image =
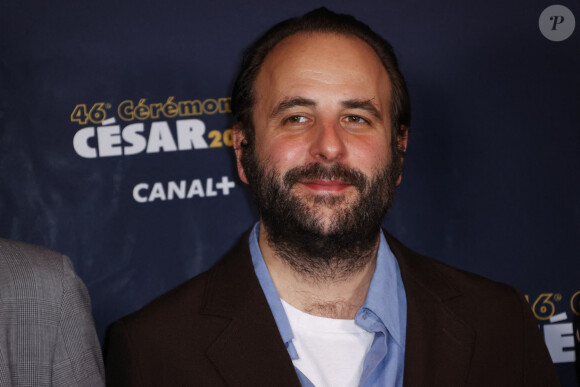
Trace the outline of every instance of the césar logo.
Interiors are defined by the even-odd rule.
[[[578,318],[580,310],[580,291],[576,291],[570,298],[569,303],[569,312],[566,300],[560,293],[542,293],[531,300],[526,294],[526,297],[530,303],[534,315],[540,324],[544,335],[545,342],[554,363],[563,363],[574,362],[576,359],[575,352],[574,325],[573,321],[567,321],[570,319]],[[565,311],[557,312],[558,309],[562,310],[562,306]]]
[[[73,148],[79,156],[89,159],[103,157],[128,156],[144,153],[152,153],[181,151],[232,146],[232,129],[206,131],[205,123],[198,118],[189,118],[203,115],[226,114],[230,113],[230,98],[176,101],[172,95],[165,102],[146,103],[146,99],[141,99],[136,103],[131,100],[124,100],[116,108],[117,117],[126,124],[122,125],[116,124],[116,117],[110,117],[110,111],[113,107],[112,103],[98,102],[91,105],[81,104],[76,105],[70,116],[71,121],[82,125],[93,124],[77,130],[73,138]]]
[[[226,129],[223,133],[217,130],[210,131],[207,135],[208,142],[205,137],[206,127],[203,121],[195,119],[176,120],[173,128],[169,121],[154,121],[147,125],[143,123],[133,123],[122,128],[120,125],[114,125],[115,117],[102,122],[103,126],[93,127],[86,127],[77,131],[73,138],[73,146],[76,153],[83,158],[90,158],[135,155],[141,153],[152,153],[181,151],[229,146],[231,147],[233,142],[231,129]]]

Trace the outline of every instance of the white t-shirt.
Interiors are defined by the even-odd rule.
[[[333,387],[346,386],[358,386],[362,374],[364,359],[373,342],[374,333],[366,331],[355,324],[355,320],[331,319],[308,314],[295,308],[283,300],[281,300],[294,335],[293,343],[300,359],[293,360],[294,366],[300,370],[316,387],[329,386]]]

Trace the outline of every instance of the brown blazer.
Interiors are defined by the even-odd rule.
[[[107,385],[115,386],[299,386],[299,381],[253,268],[246,233],[232,250],[213,268],[160,297],[139,311],[118,321],[111,327],[106,359]],[[515,289],[451,267],[411,251],[388,234],[388,242],[399,263],[407,297],[407,329],[404,380],[404,386],[495,386],[559,386],[556,373],[529,307],[520,293]]]

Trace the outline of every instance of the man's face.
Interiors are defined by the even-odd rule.
[[[241,149],[236,145],[240,178],[251,185],[258,198],[258,204],[271,198],[259,196],[277,194],[276,200],[290,200],[294,210],[299,212],[298,217],[313,232],[323,235],[341,232],[341,223],[350,222],[355,228],[368,209],[361,205],[380,207],[383,216],[395,186],[400,180],[399,173],[391,174],[391,122],[390,118],[391,86],[387,73],[373,49],[358,38],[331,34],[307,34],[299,33],[281,41],[266,57],[254,84],[255,103],[253,113],[255,136],[254,160],[258,173],[246,171],[241,162]],[[237,145],[241,142],[241,133],[236,131]],[[375,226],[378,232],[380,218]]]

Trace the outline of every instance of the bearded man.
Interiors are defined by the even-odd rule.
[[[355,18],[320,9],[276,25],[247,50],[233,91],[234,145],[239,176],[252,189],[261,219],[215,267],[178,287],[138,312],[117,322],[112,328],[107,359],[108,384],[130,386],[194,385],[359,386],[550,386],[558,384],[555,371],[528,306],[518,291],[415,254],[380,228],[400,181],[410,119],[410,104],[406,87],[390,44]]]

